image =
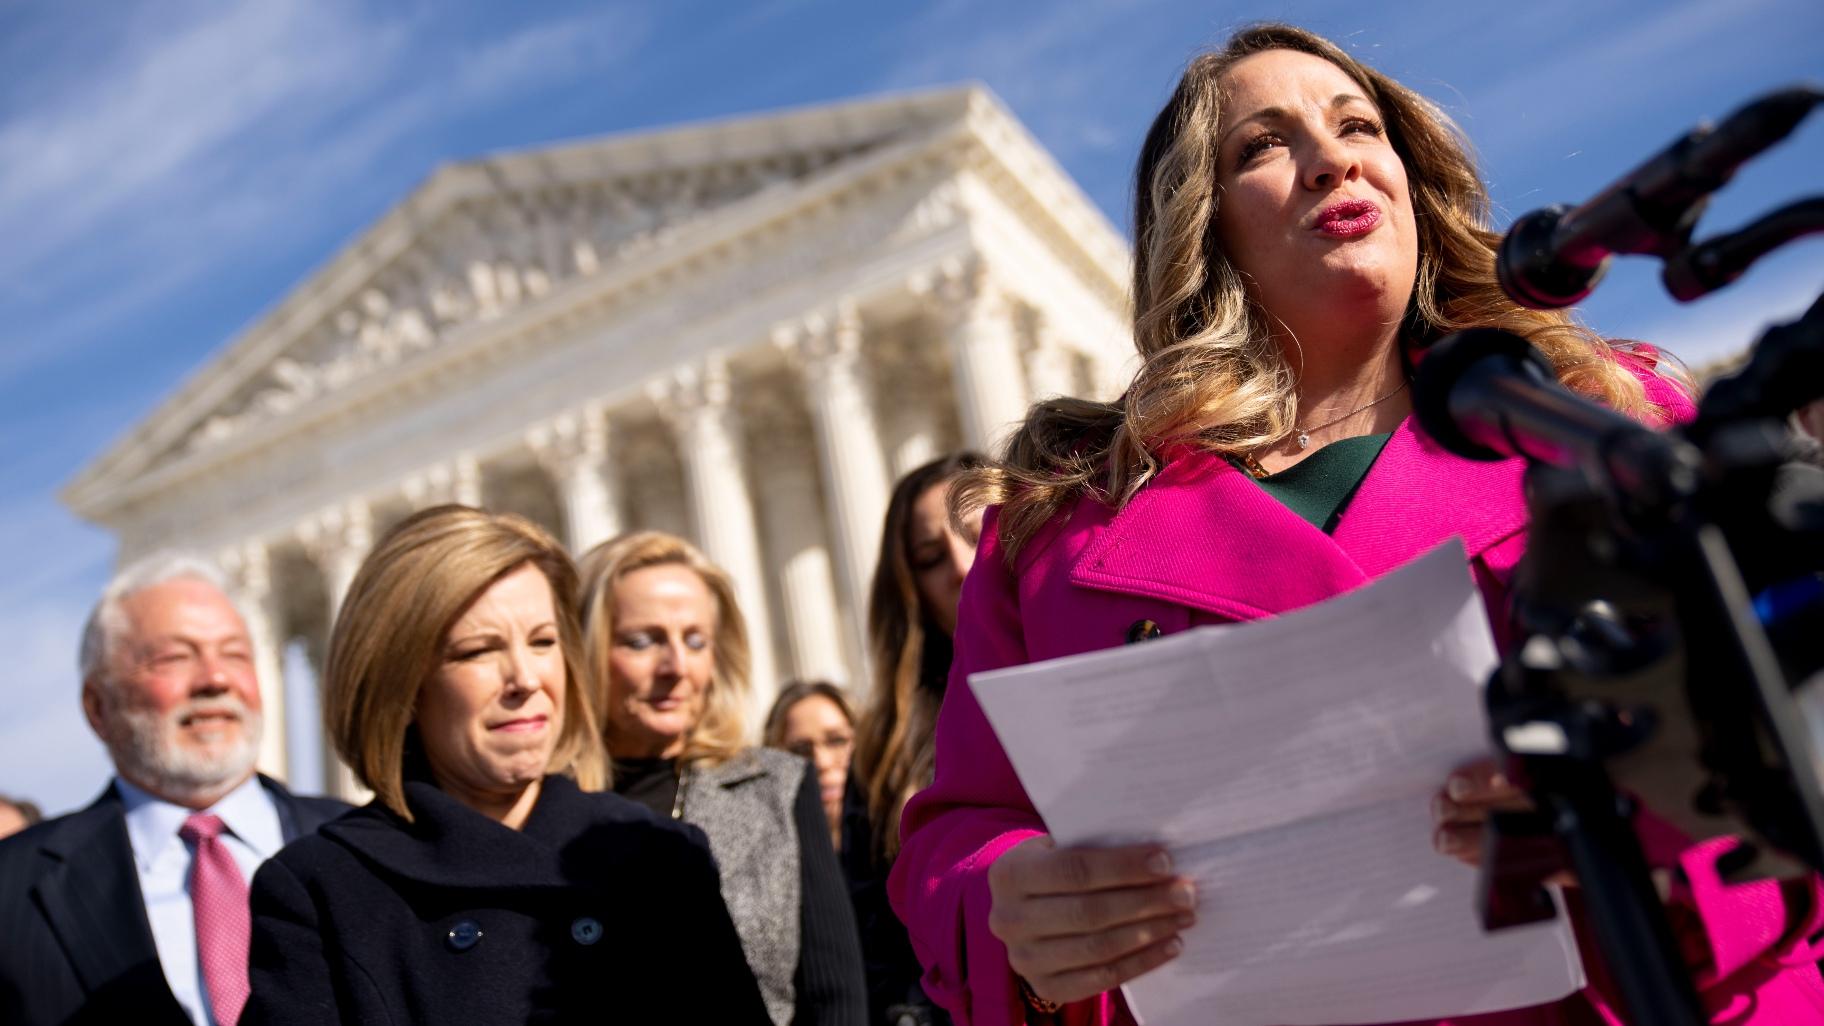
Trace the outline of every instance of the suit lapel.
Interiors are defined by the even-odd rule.
[[[729,788],[754,778],[765,775],[768,770],[751,748],[716,766],[693,771],[705,787]]]
[[[126,976],[145,974],[148,965],[162,987],[163,979],[137,876],[120,800],[111,787],[98,801],[78,814],[81,820],[45,843],[40,852],[52,862],[33,887],[34,897],[73,966],[84,989],[93,995]]]
[[[312,824],[307,828],[300,821],[300,810],[297,803],[282,784],[260,773],[258,779],[272,803],[278,817],[283,841],[289,843],[301,836],[314,830],[317,824]]]
[[[1171,601],[1228,619],[1247,620],[1285,613],[1346,592],[1420,555],[1453,536],[1461,536],[1471,557],[1525,529],[1526,516],[1520,488],[1524,462],[1480,463],[1454,457],[1422,434],[1410,416],[1396,431],[1345,510],[1332,537],[1293,513],[1219,455],[1179,449],[1158,476],[1118,513],[1095,503],[1080,504],[1075,515],[1089,518],[1094,537],[1072,564],[1069,580],[1078,586]]]

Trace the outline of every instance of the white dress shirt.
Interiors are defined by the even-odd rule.
[[[180,829],[193,810],[161,800],[117,777],[114,782],[123,799],[127,830],[150,925],[163,971],[176,1000],[199,1026],[217,1026],[208,1002],[197,952],[194,915],[188,882],[194,850],[178,836]],[[284,845],[278,811],[257,777],[252,777],[205,811],[221,818],[226,828],[220,836],[249,885],[258,866]]]

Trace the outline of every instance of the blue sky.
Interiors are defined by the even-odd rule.
[[[106,759],[79,716],[74,654],[81,620],[112,565],[112,540],[61,508],[55,491],[259,314],[444,161],[602,133],[970,80],[993,88],[1123,230],[1131,169],[1141,136],[1187,57],[1245,21],[1273,17],[1317,29],[1446,106],[1476,143],[1503,222],[1540,204],[1581,200],[1702,118],[1721,116],[1756,94],[1824,71],[1824,5],[1812,0],[1642,2],[1421,0],[1394,5],[1303,0],[1273,4],[1139,0],[902,3],[722,2],[352,4],[335,0],[221,2],[0,2],[0,619],[14,643],[0,720],[0,792],[23,793],[58,811],[86,802],[106,780]],[[1695,363],[1744,347],[1765,323],[1797,314],[1824,283],[1824,240],[1811,240],[1764,262],[1732,290],[1687,308],[1666,300],[1648,263],[1619,266],[1584,312],[1606,334],[1655,340]],[[1705,217],[1704,233],[1733,227],[1824,182],[1824,114],[1745,171]]]

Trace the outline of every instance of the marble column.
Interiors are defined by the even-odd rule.
[[[364,501],[354,500],[325,510],[300,528],[299,537],[307,552],[322,571],[328,600],[328,621],[332,637],[340,608],[357,573],[373,542],[373,523],[370,509]],[[357,780],[335,750],[333,742],[326,736],[323,740],[326,790],[331,794],[357,804],[364,803],[372,795]],[[319,680],[319,696],[327,695],[327,680]],[[323,647],[325,657],[322,672],[327,675],[327,640]]]
[[[923,294],[938,314],[947,337],[964,445],[993,456],[1026,414],[1028,391],[1020,358],[1011,304],[980,259],[953,262],[912,283],[913,291]]]
[[[252,646],[262,708],[262,734],[257,765],[260,771],[281,780],[290,780],[287,740],[286,692],[282,666],[282,597],[272,585],[269,553],[264,543],[250,542],[224,551],[219,561],[229,580],[238,606],[245,619]]]
[[[911,471],[937,458],[941,453],[937,442],[938,432],[935,415],[928,415],[908,425],[893,447],[891,466],[892,479],[896,482]]]
[[[1027,323],[1028,331],[1023,355],[1030,401],[1066,396],[1076,396],[1079,391],[1076,375],[1074,350],[1060,337],[1054,324],[1041,311],[1031,310]]]
[[[856,667],[864,664],[866,655],[865,625],[866,609],[891,485],[862,356],[860,318],[852,303],[840,303],[830,315],[819,315],[775,333],[775,341],[788,351],[803,375],[815,435],[843,599],[851,613],[849,646]]]
[[[768,552],[771,556],[780,600],[778,608],[788,648],[785,661],[791,676],[802,679],[825,679],[840,684],[852,682],[851,667],[861,664],[845,653],[845,636],[850,633],[849,622],[838,603],[834,571],[813,463],[805,446],[783,445],[757,462],[756,477],[761,489],[761,520]],[[775,436],[773,425],[758,426],[768,437],[797,438],[806,425],[783,426]]]
[[[777,685],[777,670],[760,545],[757,537],[754,499],[745,474],[741,429],[732,406],[728,371],[721,359],[681,367],[650,391],[674,433],[683,465],[688,504],[695,533],[705,554],[731,576],[747,626],[752,657],[753,724],[769,706]]]
[[[617,485],[608,457],[608,422],[605,408],[593,404],[533,429],[526,439],[540,462],[556,483],[565,509],[566,543],[573,554],[580,555],[593,546],[624,531]]]

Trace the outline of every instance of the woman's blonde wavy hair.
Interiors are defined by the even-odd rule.
[[[593,685],[581,654],[582,638],[575,607],[576,571],[564,548],[541,527],[520,516],[446,504],[410,516],[381,538],[357,570],[332,631],[323,686],[324,725],[339,755],[388,809],[411,821],[403,792],[408,733],[414,721],[420,692],[442,662],[448,631],[476,599],[496,581],[528,564],[540,570],[550,585],[566,674],[562,724],[546,769],[550,773],[570,773],[584,790],[600,790],[607,785],[607,768],[600,739]]]
[[[1010,563],[1039,528],[1086,493],[1119,508],[1156,474],[1165,448],[1183,443],[1216,453],[1242,453],[1272,445],[1296,429],[1295,376],[1269,330],[1267,318],[1215,240],[1220,198],[1217,157],[1223,73],[1247,56],[1271,50],[1299,51],[1327,60],[1355,80],[1385,119],[1388,140],[1405,165],[1418,232],[1418,273],[1402,328],[1402,344],[1418,350],[1446,334],[1469,327],[1496,327],[1524,336],[1544,353],[1565,385],[1636,417],[1652,410],[1640,382],[1613,358],[1609,343],[1561,311],[1532,311],[1516,305],[1500,291],[1493,266],[1499,235],[1489,229],[1489,199],[1464,136],[1447,115],[1435,105],[1316,34],[1284,24],[1259,24],[1238,31],[1222,49],[1194,58],[1144,140],[1135,182],[1134,336],[1143,364],[1125,393],[1112,403],[1060,397],[1035,404],[1000,463],[965,477],[956,496],[957,509],[1001,502],[999,534]]]
[[[717,605],[716,629],[711,643],[714,667],[702,717],[687,738],[679,765],[700,762],[707,766],[719,765],[748,747],[746,711],[751,697],[750,649],[746,627],[730,577],[685,539],[660,531],[641,531],[622,535],[595,546],[578,560],[581,582],[578,594],[583,628],[585,659],[598,685],[605,730],[612,731],[612,711],[608,704],[615,627],[614,586],[632,572],[653,566],[680,565],[694,572],[709,589]],[[613,737],[605,737],[610,757],[616,754]]]

